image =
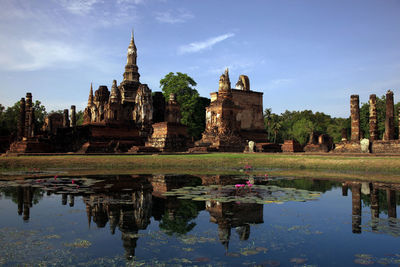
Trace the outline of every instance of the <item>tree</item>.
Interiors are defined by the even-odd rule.
[[[171,93],[176,94],[176,99],[180,106],[182,118],[181,123],[188,126],[188,134],[196,139],[199,139],[205,127],[205,108],[210,102],[204,98],[200,97],[196,89],[192,88],[198,84],[190,77],[186,74],[178,72],[175,75],[173,72],[169,72],[164,78],[160,80],[160,85],[167,102]]]
[[[4,111],[4,107],[0,115],[0,134],[5,135],[16,134],[17,130],[18,120],[20,112],[20,103],[18,100],[13,106],[9,107]],[[34,118],[35,116],[35,125],[36,129],[40,129],[43,126],[45,117],[48,115],[45,108],[37,99],[33,105],[35,109]]]

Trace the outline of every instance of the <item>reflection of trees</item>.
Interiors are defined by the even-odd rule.
[[[318,180],[310,179],[294,179],[292,180],[283,180],[269,181],[269,185],[274,185],[282,187],[289,187],[298,189],[302,189],[306,190],[311,191],[325,192],[341,186],[341,183],[337,181]]]
[[[197,217],[200,210],[204,209],[204,205],[203,202],[192,201],[190,200],[176,199],[174,204],[175,208],[167,208],[161,218],[159,226],[161,230],[162,228],[169,236],[174,234],[183,235],[191,231],[197,224],[193,221]]]

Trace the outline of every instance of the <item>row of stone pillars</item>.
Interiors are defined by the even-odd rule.
[[[386,141],[390,140],[394,140],[394,103],[393,92],[389,89],[386,94],[386,105],[385,128],[385,132],[383,138]],[[361,133],[360,130],[360,120],[359,99],[359,95],[351,95],[350,103],[351,119],[351,141],[359,141]],[[370,105],[369,112],[369,125],[370,141],[378,140],[378,126],[377,119],[376,98],[376,94],[370,95],[369,104]],[[399,123],[400,121],[400,107],[399,109]],[[400,138],[400,130],[399,132],[399,140]]]
[[[63,127],[76,127],[76,106],[74,105],[72,105],[70,109],[71,111],[71,117],[69,120],[69,114],[68,109],[64,109],[63,114]]]
[[[35,133],[35,125],[34,112],[35,110],[32,104],[32,94],[28,92],[26,95],[26,100],[25,98],[21,98],[20,103],[20,111],[17,128],[18,126],[17,134],[19,139],[27,138],[31,138],[34,137]]]
[[[32,103],[32,95],[29,91],[26,95],[26,98],[21,98],[20,103],[20,112],[18,121],[17,132],[18,139],[20,140],[24,138],[34,138],[36,130],[35,127],[35,118],[34,114],[35,110]],[[68,109],[64,109],[63,118],[63,127],[76,127],[76,108],[73,104],[71,107],[71,120],[69,120]]]

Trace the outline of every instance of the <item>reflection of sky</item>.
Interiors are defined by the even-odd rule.
[[[260,264],[265,259],[279,260],[283,265],[289,265],[289,258],[308,258],[307,264],[346,266],[353,264],[354,254],[371,254],[376,257],[381,258],[388,254],[398,253],[398,239],[386,234],[380,234],[364,231],[360,234],[352,234],[352,194],[350,189],[346,197],[342,196],[341,188],[335,188],[324,193],[316,201],[298,202],[286,202],[282,204],[272,204],[264,205],[263,212],[263,223],[250,225],[250,236],[248,240],[240,240],[235,229],[231,229],[231,233],[229,245],[229,253],[239,253],[245,249],[258,247],[268,248],[268,252],[251,256],[233,257],[225,257],[225,249],[218,240],[218,225],[210,222],[210,213],[206,210],[202,210],[195,219],[196,227],[186,235],[195,237],[195,244],[185,244],[179,236],[168,236],[160,232],[159,223],[153,217],[145,230],[140,230],[135,253],[139,259],[146,259],[155,258],[161,261],[170,259],[174,257],[191,259],[206,257],[212,260],[235,264],[251,259]],[[121,232],[117,229],[115,235],[111,235],[109,223],[103,228],[99,228],[93,222],[89,230],[86,213],[86,207],[81,197],[75,197],[75,207],[61,206],[61,195],[44,196],[40,201],[30,209],[30,218],[28,223],[24,223],[21,217],[17,213],[17,205],[7,198],[3,197],[0,201],[0,228],[35,229],[43,235],[56,234],[62,236],[62,240],[53,240],[62,248],[64,243],[72,242],[78,238],[91,241],[92,245],[89,249],[77,249],[75,253],[84,257],[111,257],[117,254],[123,255],[124,251],[121,238]],[[362,224],[367,224],[371,219],[370,208],[363,206],[362,211]],[[198,244],[199,237],[206,237],[213,241]],[[184,251],[183,248],[193,248],[193,251]],[[381,212],[381,218],[388,217]]]

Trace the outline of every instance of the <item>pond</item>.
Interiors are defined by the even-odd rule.
[[[0,181],[0,266],[50,266],[54,265],[99,266],[314,266],[400,265],[400,222],[397,218],[400,184],[284,178],[253,175],[249,172],[236,176],[210,175],[148,175],[66,176],[36,177],[15,181]]]

